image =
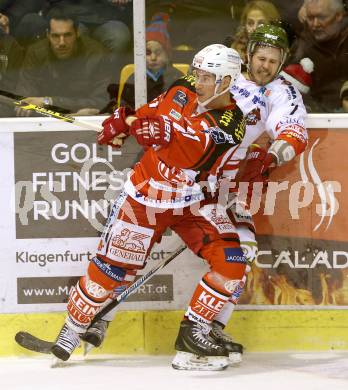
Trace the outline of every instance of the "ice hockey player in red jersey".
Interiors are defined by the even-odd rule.
[[[167,91],[156,99],[133,113],[122,107],[116,110],[112,116],[103,122],[103,131],[97,139],[100,144],[122,144],[124,136],[132,136],[147,149],[140,161],[135,165],[122,193],[117,198],[108,219],[95,256],[89,265],[86,273],[71,290],[67,307],[68,315],[52,349],[52,354],[66,361],[80,342],[95,315],[115,289],[129,285],[134,279],[138,270],[145,266],[146,259],[154,243],[160,239],[164,231],[169,227],[181,237],[190,250],[208,262],[210,269],[202,278],[195,290],[180,327],[175,346],[177,353],[171,365],[177,369],[220,370],[228,366],[229,350],[210,336],[212,322],[241,282],[245,272],[246,263],[235,226],[231,222],[222,206],[217,212],[207,201],[214,192],[225,165],[237,152],[243,140],[245,132],[245,119],[229,90],[240,74],[241,61],[237,52],[222,45],[209,45],[196,54],[192,63],[193,75],[179,80]]]
[[[241,74],[231,88],[234,98],[246,117],[246,133],[238,150],[225,161],[222,171],[221,179],[228,178],[229,182],[235,181],[237,171],[239,180],[250,183],[266,180],[271,165],[275,166],[285,164],[303,151],[307,144],[307,134],[304,121],[306,116],[306,112],[301,95],[295,86],[278,76],[289,50],[289,45],[286,33],[281,27],[272,25],[263,25],[258,27],[251,37],[248,48],[248,70],[245,74]],[[237,343],[227,334],[223,330],[230,318],[234,308],[243,292],[243,281],[213,321],[210,336],[223,345],[230,351],[230,364],[240,363],[243,347]],[[229,209],[234,225],[237,229],[242,248],[248,263],[246,270],[250,270],[250,266],[256,258],[258,249],[255,237],[255,230],[250,213],[242,207],[237,210],[238,201],[230,203]],[[114,313],[110,313],[87,330],[86,336],[91,344],[99,346],[104,337],[107,323],[113,319]],[[256,145],[252,145],[265,131],[273,142],[271,148],[267,151]],[[239,172],[239,162],[246,157],[247,161],[244,171]],[[159,107],[158,102],[154,101],[155,107]],[[246,274],[242,279],[246,282]],[[212,208],[211,213],[216,212]]]

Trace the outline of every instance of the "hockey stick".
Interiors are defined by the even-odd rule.
[[[87,129],[96,131],[100,132],[104,129],[100,126],[96,125],[79,120],[72,116],[60,113],[49,108],[47,108],[33,104],[25,102],[25,100],[21,100],[17,101],[13,101],[14,104],[20,108],[25,110],[34,111],[45,116],[52,117],[56,119],[64,121]]]
[[[20,108],[24,110],[30,111],[34,111],[42,115],[50,117],[70,123],[87,129],[96,131],[100,132],[104,129],[100,126],[96,125],[82,121],[70,115],[67,115],[68,110],[57,106],[52,106],[44,107],[29,103],[25,101],[26,98],[20,95],[17,95],[7,91],[0,90],[0,96],[2,96],[9,100],[9,103],[13,104]]]
[[[136,290],[143,284],[148,280],[158,271],[166,266],[170,262],[183,252],[186,248],[186,245],[181,245],[178,249],[165,259],[149,271],[149,272],[142,276],[133,283],[124,291],[119,295],[111,302],[102,309],[94,318],[91,324],[93,324],[125,300],[126,300],[129,295]],[[27,332],[21,331],[15,335],[15,341],[21,346],[29,350],[45,354],[49,354],[54,344],[54,342],[45,341]]]
[[[0,97],[4,97],[8,99],[9,100],[4,99],[3,103],[8,103],[13,104],[14,102],[12,101],[18,101],[26,99],[24,96],[15,94],[14,93],[3,90],[0,90]],[[70,110],[58,106],[52,105],[50,105],[49,108],[54,111],[58,111],[64,114],[66,114],[70,112]]]
[[[98,132],[102,132],[103,128],[102,126],[95,125],[79,120],[72,116],[54,110],[54,109],[62,111],[69,111],[59,107],[54,106],[50,106],[48,108],[25,102],[25,97],[18,95],[2,90],[0,90],[0,96],[10,99],[12,103],[24,110],[34,111],[40,114],[70,123],[80,127]],[[123,145],[124,141],[127,136],[124,132],[114,138],[113,143],[115,147],[120,147]],[[129,127],[136,118],[135,116],[128,116],[125,120]]]
[[[56,111],[55,110],[63,111],[68,112],[68,110],[60,107],[54,106],[50,106],[46,107],[40,106],[26,102],[25,97],[18,95],[0,89],[0,96],[10,99],[13,104],[24,110],[30,111],[34,111],[42,115],[50,117],[70,123],[75,125],[81,127],[99,132],[103,131],[103,127],[82,121],[70,115]],[[130,126],[133,121],[136,117],[132,116],[126,117],[126,123]],[[120,136],[121,140],[123,137],[121,134]]]

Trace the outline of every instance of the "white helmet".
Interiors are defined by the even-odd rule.
[[[195,55],[192,63],[192,67],[197,69],[201,69],[205,71],[216,75],[216,83],[220,83],[225,76],[231,76],[230,87],[231,87],[239,76],[241,72],[241,59],[239,54],[236,50],[232,49],[220,44],[213,44],[204,48]]]
[[[203,103],[204,106],[217,97],[227,92],[237,79],[241,72],[241,64],[242,62],[239,54],[236,50],[227,47],[221,44],[213,44],[204,48],[193,57],[192,68],[202,70],[214,74],[216,77],[215,82],[216,86],[214,95]],[[231,78],[229,86],[224,90],[217,94],[217,89],[225,76],[230,76]]]

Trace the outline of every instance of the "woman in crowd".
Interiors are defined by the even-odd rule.
[[[265,0],[255,0],[248,3],[244,8],[242,13],[241,18],[240,26],[231,45],[231,47],[238,51],[244,63],[248,62],[247,61],[246,54],[247,45],[249,38],[252,33],[259,25],[278,20],[280,19],[280,15],[277,9],[273,3],[269,1]]]

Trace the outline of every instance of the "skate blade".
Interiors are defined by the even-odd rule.
[[[238,352],[230,352],[229,355],[229,365],[232,366],[237,365],[242,362],[242,354]]]
[[[83,355],[86,356],[87,356],[87,355],[94,347],[93,345],[87,342],[83,342],[83,351],[84,349]]]
[[[172,362],[172,366],[174,369],[181,370],[209,371],[218,371],[223,370],[228,367],[229,361],[227,357],[221,356],[201,356],[195,355],[191,353],[185,352],[177,352]]]
[[[54,356],[54,357],[51,358],[50,367],[51,368],[60,368],[65,366],[66,364],[67,363],[58,358]]]

